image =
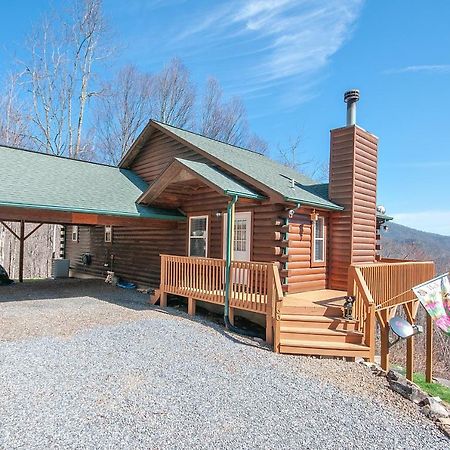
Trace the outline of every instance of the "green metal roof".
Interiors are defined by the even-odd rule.
[[[376,216],[378,220],[385,221],[389,221],[393,220],[393,217],[389,216],[385,214],[380,214],[382,213],[377,212]]]
[[[178,162],[197,174],[202,178],[213,184],[221,190],[227,195],[237,195],[241,197],[260,199],[264,198],[256,192],[252,190],[240,183],[235,179],[219,170],[218,168],[211,166],[203,162],[192,161],[179,158],[175,158]]]
[[[149,207],[136,204],[137,198],[147,189],[148,185],[132,171],[115,167],[93,163],[8,147],[0,146],[0,206],[8,206],[45,209],[61,211],[91,213],[118,216],[175,220],[183,220],[184,216],[177,211]]]
[[[342,210],[341,206],[335,204],[328,199],[328,184],[319,184],[310,178],[293,169],[272,160],[261,154],[215,140],[178,128],[159,122],[155,122],[161,127],[201,150],[220,160],[268,187],[283,196],[285,200],[327,209]],[[295,182],[292,187],[292,178]]]

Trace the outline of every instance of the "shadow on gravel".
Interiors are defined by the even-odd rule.
[[[238,344],[256,348],[266,351],[272,352],[272,347],[264,342],[265,332],[264,328],[240,316],[236,316],[235,320],[235,324],[238,328],[255,331],[259,334],[260,341],[228,331],[225,327],[222,315],[207,310],[197,305],[195,317],[187,315],[187,305],[186,300],[176,296],[169,296],[168,303],[168,308],[162,308],[158,306],[152,306],[151,308],[160,313],[165,315],[181,317],[213,329],[232,342]]]

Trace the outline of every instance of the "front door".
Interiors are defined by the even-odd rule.
[[[233,260],[240,261],[250,261],[251,255],[251,212],[235,212],[234,240],[233,247],[234,251]],[[224,216],[223,251],[223,258],[226,259],[226,245],[227,215],[225,212]]]
[[[236,212],[235,215],[234,238],[233,249],[233,261],[250,261],[251,257],[251,212]],[[246,285],[248,277],[247,269],[240,268],[232,270],[232,282]],[[224,217],[223,252],[223,258],[226,259],[226,245],[227,215],[225,212]]]

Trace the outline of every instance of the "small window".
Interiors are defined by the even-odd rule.
[[[104,239],[105,243],[111,243],[112,241],[112,226],[110,225],[106,225],[104,231]]]
[[[74,242],[78,242],[79,234],[79,227],[77,226],[72,226],[72,241]]]
[[[197,216],[195,217],[190,217],[189,224],[189,256],[207,257],[208,235],[208,216]]]
[[[325,263],[325,222],[323,217],[319,217],[315,222],[314,220],[313,231],[313,240],[312,244],[313,256],[312,261],[315,263]]]

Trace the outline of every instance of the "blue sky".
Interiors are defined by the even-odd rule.
[[[348,88],[360,88],[361,100],[358,105],[358,124],[380,137],[378,199],[400,223],[424,230],[450,235],[450,31],[450,1],[436,0],[431,3],[418,0],[378,1],[342,0],[279,1],[257,0],[226,1],[140,0],[105,0],[105,12],[121,47],[116,63],[108,69],[112,72],[125,63],[132,63],[145,70],[158,71],[171,57],[180,57],[190,69],[196,82],[202,84],[210,74],[220,81],[227,95],[240,95],[246,104],[252,129],[268,141],[274,156],[277,145],[285,143],[292,137],[301,134],[304,159],[327,160],[329,151],[329,129],[344,125],[346,109],[341,96]],[[6,69],[14,51],[20,53],[20,45],[32,24],[48,9],[51,2],[28,0],[2,7],[0,63]]]

